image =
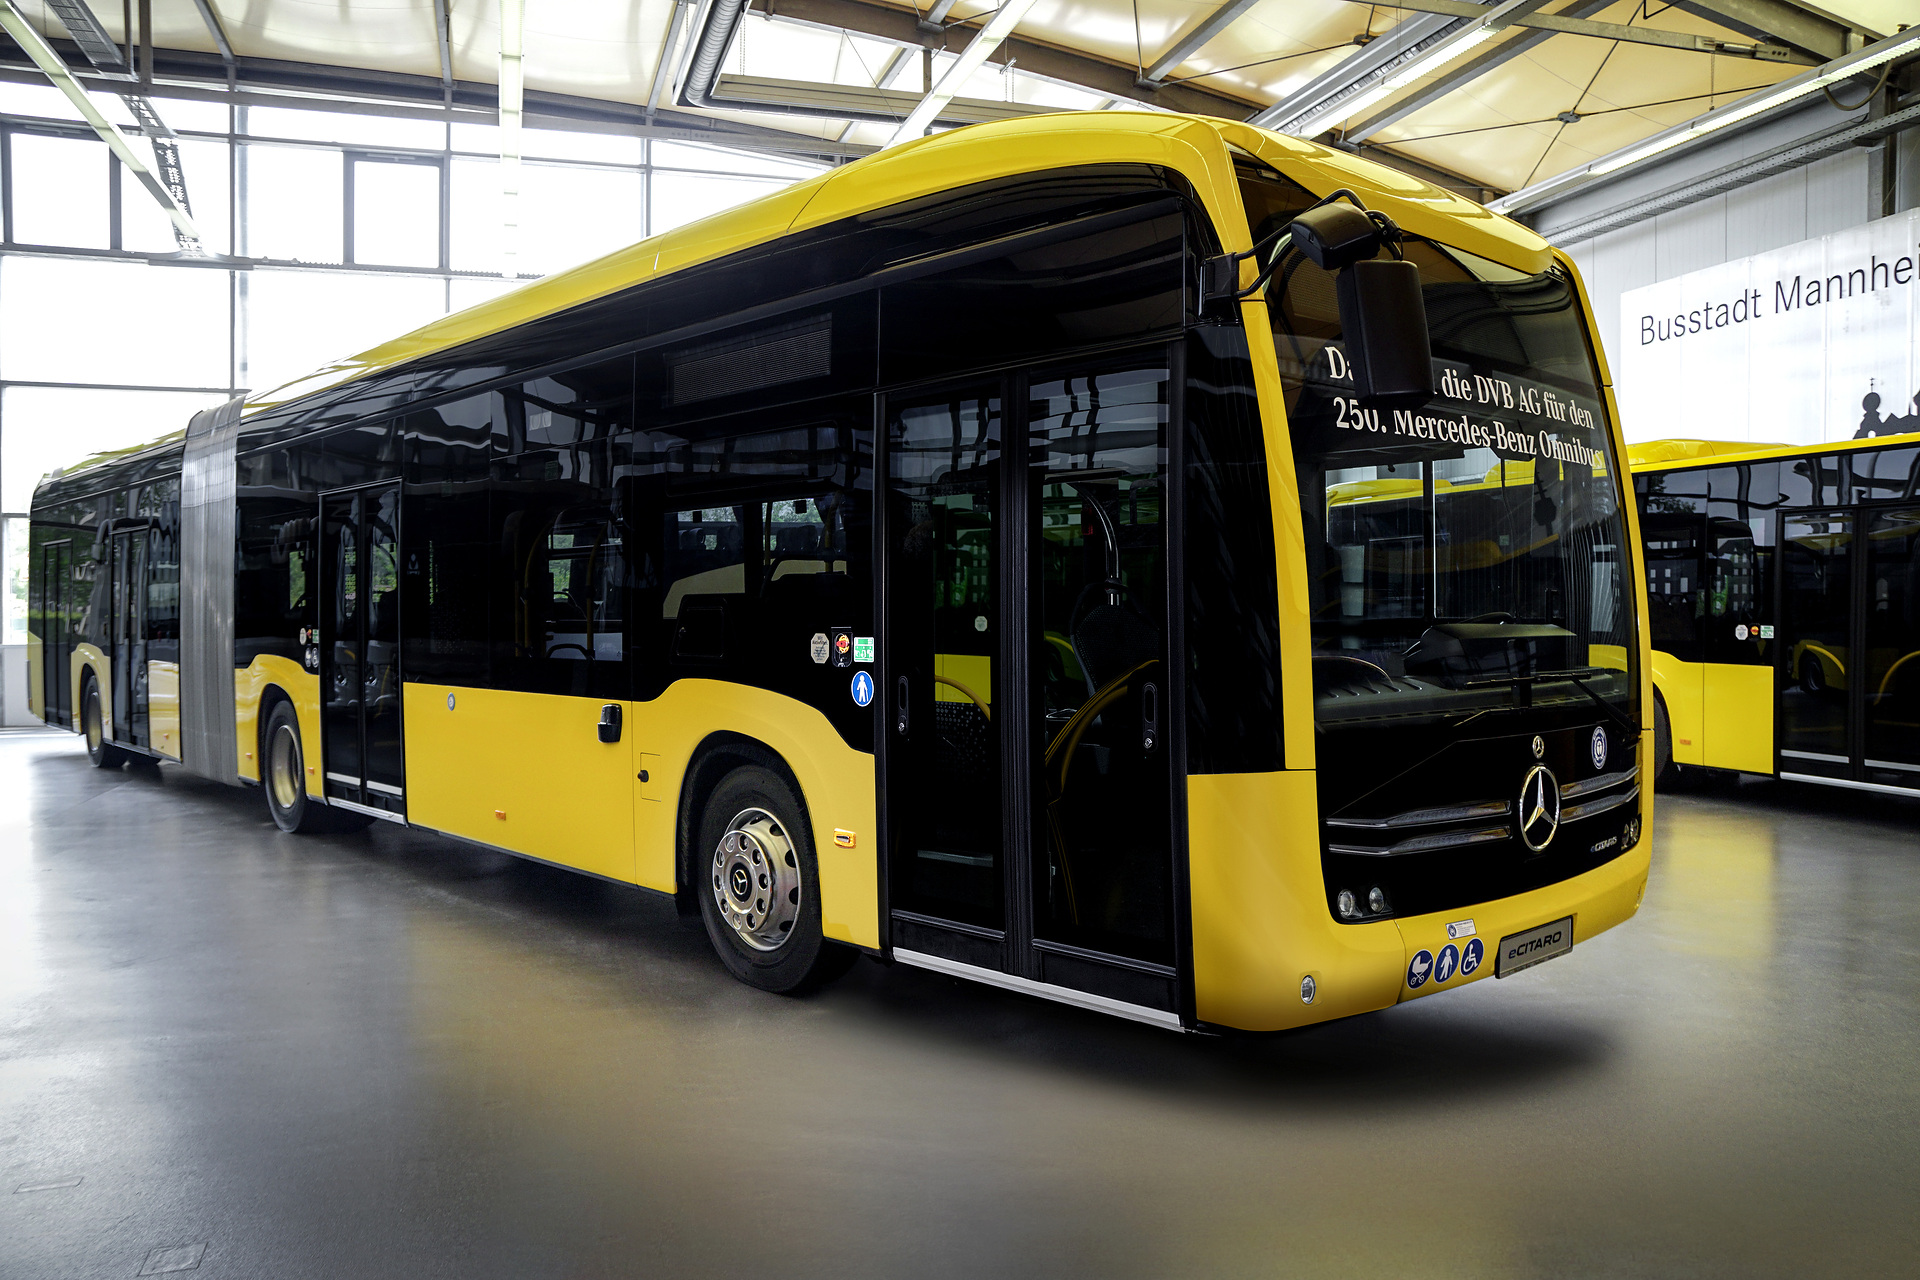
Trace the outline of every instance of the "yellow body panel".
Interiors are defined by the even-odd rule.
[[[717,681],[681,679],[653,701],[623,704],[623,736],[619,744],[601,744],[594,732],[604,700],[417,684],[404,685],[408,812],[411,823],[669,893],[677,888],[674,862],[680,791],[696,749],[714,732],[732,732],[759,741],[788,762],[808,810],[821,879],[823,931],[827,937],[872,948],[880,941],[873,756],[848,747],[820,711],[783,695]],[[835,829],[855,832],[854,848],[836,846]],[[643,785],[636,776],[643,766],[650,776]]]
[[[1395,1003],[1403,967],[1401,938],[1390,921],[1346,926],[1337,924],[1328,909],[1318,849],[1319,831],[1314,772],[1301,770],[1277,773],[1192,775],[1187,782],[1195,1010],[1201,1021],[1248,1030],[1276,1030],[1381,1008]],[[1312,975],[1317,989],[1313,1005],[1302,1003],[1301,986]]]
[[[402,689],[408,819],[412,823],[629,883],[635,880],[633,813],[635,734],[627,729],[618,743],[601,743],[596,732],[604,699],[406,683]],[[630,725],[633,704],[623,704]]]
[[[878,860],[883,843],[877,826],[874,756],[848,746],[822,712],[800,701],[768,691],[713,680],[691,679],[675,681],[655,701],[631,704],[630,732],[638,751],[657,757],[646,789],[658,793],[663,803],[636,802],[637,877],[640,884],[663,890],[676,888],[673,856],[681,787],[698,746],[715,732],[734,732],[762,743],[786,761],[799,784],[808,811],[821,884],[823,934],[827,937],[874,949],[879,946]],[[854,833],[854,847],[836,846],[836,829]]]
[[[1712,767],[1764,774],[1774,773],[1774,675],[1772,666],[1712,663],[1702,664],[1705,749],[1704,764]]]
[[[1706,765],[1706,725],[1704,711],[1705,681],[1704,664],[1684,662],[1664,652],[1654,650],[1652,658],[1654,684],[1666,706],[1674,761],[1683,764]]]
[[[261,707],[269,687],[277,687],[293,701],[301,733],[302,756],[307,769],[306,794],[317,797],[323,794],[323,780],[321,775],[319,677],[289,658],[271,655],[258,655],[247,668],[235,670],[235,706],[237,770],[240,777],[256,781],[260,779],[260,763],[257,759]]]
[[[177,760],[181,757],[179,730],[179,668],[176,662],[148,661],[148,678],[150,742],[153,748],[169,758]]]
[[[1905,433],[1817,445],[1786,445],[1782,444],[1674,439],[1645,442],[1634,446],[1627,454],[1632,472],[1675,470],[1704,466],[1810,456],[1827,456],[1920,443],[1920,433]]]

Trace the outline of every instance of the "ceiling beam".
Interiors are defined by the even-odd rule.
[[[196,8],[224,63],[230,67],[234,64],[235,58],[229,39],[209,0],[193,0]],[[445,33],[444,0],[435,0],[441,25],[441,38],[444,63]]]
[[[1501,66],[1550,38],[1551,33],[1536,29],[1524,30],[1464,62],[1443,72],[1345,131],[1344,136],[1349,142],[1361,142]],[[1586,17],[1609,8],[1614,0],[1573,0],[1557,12],[1557,16]]]
[[[1765,61],[1811,65],[1822,60],[1784,44],[1766,41],[1755,44],[1732,42],[1698,34],[1619,24],[1557,14],[1530,12],[1537,4],[1517,16],[1496,20],[1493,11],[1500,6],[1481,5],[1468,0],[1405,0],[1396,7],[1466,19],[1478,19],[1496,27],[1517,26],[1620,42],[1644,44],[1723,56],[1749,57]],[[1359,5],[1370,0],[1349,0]]]
[[[959,90],[980,66],[1010,35],[1019,22],[1031,8],[1035,0],[1002,0],[998,7],[894,131],[887,145],[896,145],[924,135],[944,108],[956,98]]]
[[[1229,0],[1174,41],[1140,76],[1139,83],[1145,88],[1158,88],[1164,79],[1255,6],[1261,0]]]
[[[1777,42],[1812,56],[1817,63],[1831,60],[1882,37],[1879,33],[1788,0],[1675,0],[1677,8],[1753,39]]]
[[[436,43],[443,90],[450,105],[454,78],[450,46],[450,16],[448,8],[449,0],[433,0],[436,31]],[[196,0],[202,4],[206,0]]]
[[[1132,63],[1120,63],[1013,35],[1000,45],[1022,72],[1112,98],[1128,100],[1166,110],[1244,120],[1260,108],[1256,102],[1190,83],[1169,83],[1152,90],[1138,84],[1139,71]],[[848,31],[899,46],[927,47],[946,52],[965,32],[961,23],[934,33],[923,31],[911,10],[859,0],[760,0],[760,7],[771,16],[833,30]]]
[[[675,0],[673,11],[647,96],[647,112],[650,117],[658,111],[663,97],[676,75],[677,54],[688,11],[694,0]]]

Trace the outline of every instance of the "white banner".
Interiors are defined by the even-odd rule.
[[[1920,208],[1862,226],[1688,274],[1623,294],[1614,372],[1625,434],[1630,443],[1672,437],[1809,445],[1920,429]]]

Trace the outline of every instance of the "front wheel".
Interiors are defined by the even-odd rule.
[[[128,759],[129,754],[107,741],[98,684],[88,678],[83,696],[82,728],[90,762],[97,769],[111,769],[120,767]]]
[[[708,937],[725,966],[737,979],[766,991],[794,994],[842,973],[855,955],[850,949],[825,942],[821,927],[819,879],[812,843],[798,800],[789,784],[768,769],[747,766],[729,773],[715,790],[702,816],[694,865],[695,887]]]
[[[262,782],[270,814],[276,826],[284,832],[306,834],[359,830],[371,821],[362,815],[333,810],[314,801],[306,794],[303,744],[296,712],[290,702],[279,701],[269,715],[262,741]]]

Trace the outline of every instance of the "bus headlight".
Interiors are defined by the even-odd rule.
[[[1339,915],[1344,919],[1353,919],[1359,914],[1355,896],[1352,891],[1344,889],[1338,892],[1336,902]]]
[[[1388,909],[1387,897],[1381,887],[1375,886],[1369,890],[1368,899],[1368,906],[1370,911],[1375,914],[1384,914]]]

